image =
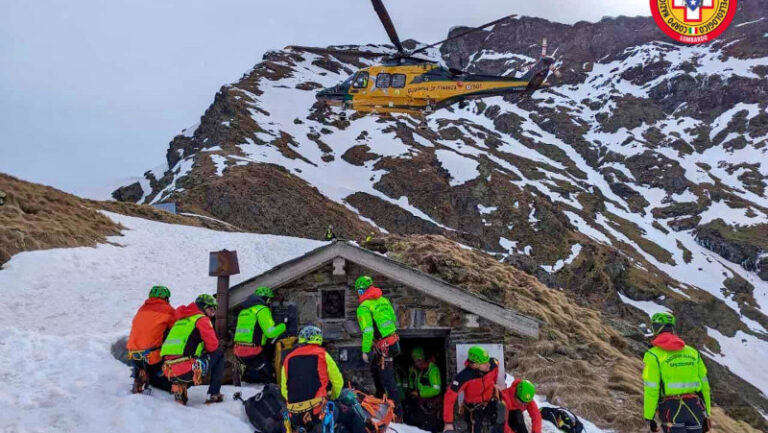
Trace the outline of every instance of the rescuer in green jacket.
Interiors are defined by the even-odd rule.
[[[235,345],[234,350],[235,355],[246,368],[245,376],[249,381],[257,383],[266,383],[275,381],[273,369],[270,362],[264,355],[264,348],[270,340],[274,340],[285,332],[286,328],[285,323],[275,324],[269,305],[275,296],[271,288],[260,286],[254,292],[243,304],[244,308],[240,312],[238,316],[234,340]]]
[[[369,276],[361,276],[356,280],[355,285],[358,295],[357,319],[362,333],[362,357],[365,362],[371,362],[371,370],[373,377],[377,396],[381,397],[386,393],[389,399],[395,401],[395,414],[402,420],[402,407],[395,377],[393,360],[400,352],[399,338],[397,334],[397,318],[390,301],[382,295],[382,290],[372,285],[374,280]]]
[[[690,433],[700,433],[709,431],[710,427],[711,404],[709,383],[707,377],[707,369],[698,351],[688,345],[674,333],[675,318],[671,313],[655,313],[651,320],[654,337],[651,348],[645,353],[643,374],[644,388],[644,417],[647,421],[651,432],[659,432],[654,416],[658,413],[663,431],[667,433],[685,432]]]
[[[412,425],[426,431],[437,432],[442,430],[442,424],[439,413],[442,398],[440,398],[442,385],[441,372],[433,360],[426,357],[423,347],[415,347],[410,354],[413,364],[408,371],[408,387],[407,398],[404,403],[405,411],[404,420],[406,424]]]

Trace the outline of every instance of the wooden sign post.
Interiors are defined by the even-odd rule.
[[[229,294],[228,296],[230,276],[240,273],[238,259],[236,251],[221,250],[216,252],[211,252],[209,262],[209,276],[217,276],[217,293],[216,297],[218,306],[216,314],[215,329],[218,338],[224,342],[228,336],[227,330],[229,305]]]

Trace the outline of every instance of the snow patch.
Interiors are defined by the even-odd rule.
[[[639,309],[645,312],[650,316],[652,316],[657,313],[666,312],[672,312],[664,306],[654,302],[650,301],[642,301],[634,300],[626,296],[622,293],[618,292],[620,299],[626,304],[630,305]]]
[[[582,248],[581,244],[578,243],[571,246],[571,254],[565,259],[561,259],[556,262],[553,266],[544,265],[540,266],[546,271],[550,273],[557,272],[565,266],[571,264],[579,254],[581,252]]]
[[[476,160],[466,157],[457,152],[442,149],[438,149],[434,153],[444,169],[446,169],[451,175],[450,186],[456,186],[461,185],[473,179],[477,178],[480,174],[477,169],[478,163]]]
[[[707,334],[718,342],[720,349],[720,354],[715,354],[705,348],[701,351],[718,363],[728,368],[732,372],[755,386],[764,393],[768,390],[768,369],[760,368],[768,358],[768,342],[738,330],[733,337],[727,337],[715,329],[707,328]]]

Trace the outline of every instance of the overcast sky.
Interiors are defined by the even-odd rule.
[[[368,0],[0,0],[0,170],[27,180],[48,184],[75,194],[92,195],[163,163],[168,143],[181,129],[196,123],[221,85],[235,80],[260,60],[264,51],[292,44],[311,45],[389,42]],[[442,39],[453,25],[479,25],[508,14],[538,16],[559,22],[596,21],[605,16],[650,14],[648,0],[384,0],[403,40],[411,38],[426,42]]]

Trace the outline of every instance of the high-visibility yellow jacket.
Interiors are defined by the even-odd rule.
[[[670,332],[666,332],[657,336],[652,342],[653,346],[644,355],[644,368],[643,372],[644,390],[644,419],[649,420],[654,418],[660,398],[690,394],[699,394],[704,400],[708,417],[711,413],[711,405],[710,388],[707,376],[707,369],[698,351],[690,346],[685,345],[684,341]]]

